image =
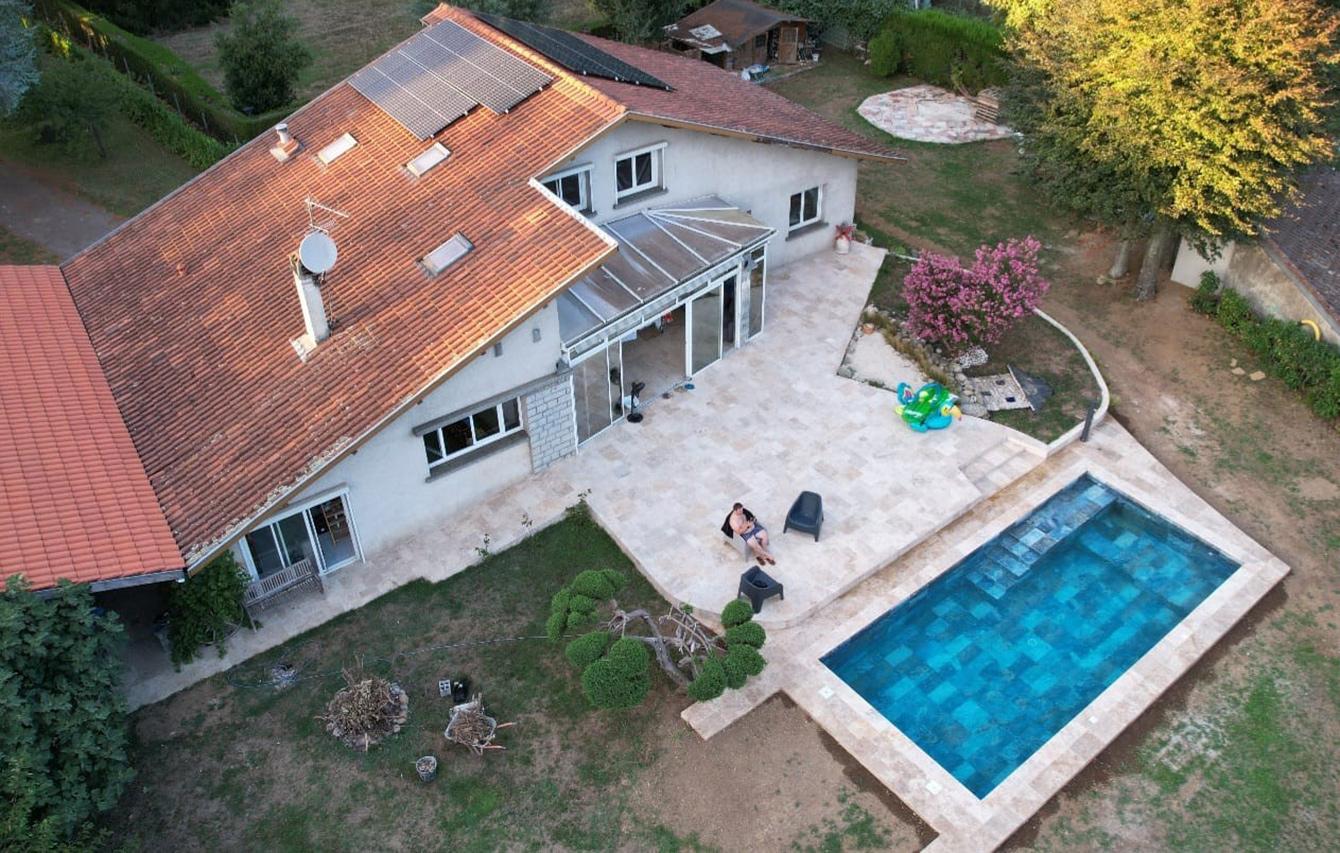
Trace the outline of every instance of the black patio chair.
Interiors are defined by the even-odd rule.
[[[813,534],[816,543],[819,538],[820,531],[824,518],[822,497],[818,493],[810,491],[802,491],[790,508],[784,524],[784,533],[791,529]]]
[[[773,596],[777,596],[784,601],[784,586],[767,574],[759,567],[755,566],[741,575],[737,597],[743,596],[750,601],[754,613],[759,613],[765,600]]]

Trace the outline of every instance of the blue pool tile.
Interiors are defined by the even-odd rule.
[[[1113,681],[1237,568],[1216,551],[1085,475],[1034,512],[823,658],[826,664],[975,794],[983,797]]]

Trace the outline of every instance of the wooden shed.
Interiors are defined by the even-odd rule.
[[[729,70],[743,69],[753,65],[788,65],[810,60],[808,19],[763,6],[748,0],[716,0],[665,28],[668,48],[673,52],[702,59]]]

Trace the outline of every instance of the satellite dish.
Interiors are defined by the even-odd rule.
[[[320,231],[312,231],[305,236],[300,243],[298,250],[299,260],[305,269],[314,274],[321,275],[332,269],[337,259],[337,249],[333,240],[326,234]]]

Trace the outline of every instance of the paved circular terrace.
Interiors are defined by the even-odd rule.
[[[974,106],[968,99],[936,86],[918,85],[870,96],[857,108],[860,115],[877,127],[898,138],[927,142],[953,144],[1009,138],[1014,132],[1006,126],[978,120],[974,114]]]

